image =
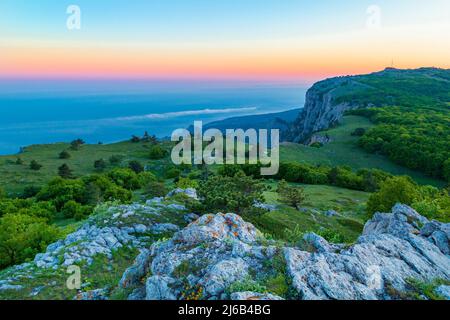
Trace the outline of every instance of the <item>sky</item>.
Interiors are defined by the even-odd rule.
[[[446,0],[314,0],[73,0],[69,1],[61,0],[0,0],[0,79],[165,79],[302,82],[309,83],[324,77],[372,72],[392,65],[399,68],[413,68],[427,66],[450,68],[450,1]],[[80,29],[68,29],[67,20],[74,17],[66,11],[71,4],[80,8]]]

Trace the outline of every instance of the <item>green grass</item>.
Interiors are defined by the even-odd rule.
[[[23,290],[8,290],[0,292],[0,300],[72,300],[77,294],[77,290],[69,290],[65,284],[69,276],[64,268],[60,268],[59,270],[35,269],[36,272],[32,273],[33,277],[24,276],[17,279],[14,284],[23,286]],[[106,256],[100,255],[96,256],[92,265],[80,265],[81,271],[81,280],[84,291],[100,288],[115,289],[123,273],[127,269],[138,254],[138,249],[121,248],[113,252],[113,257],[110,261]],[[34,288],[43,287],[38,295],[34,296],[32,294]],[[0,277],[4,278],[3,274],[8,272],[8,269],[0,272]]]
[[[409,175],[416,181],[421,184],[443,187],[445,182],[428,177],[419,172],[408,169],[398,165],[383,156],[368,153],[358,146],[358,138],[350,135],[357,128],[363,128],[367,129],[375,125],[367,118],[358,116],[345,116],[338,127],[318,133],[319,134],[327,134],[331,137],[332,141],[328,144],[320,148],[309,147],[304,145],[288,143],[282,145],[280,149],[280,157],[281,161],[293,161],[332,166],[341,165],[348,165],[354,169],[371,168],[377,168],[396,175]]]
[[[365,204],[370,194],[365,192],[355,191],[331,186],[311,185],[303,185],[307,199],[305,203],[302,207],[310,209],[316,209],[323,212],[328,210],[333,209],[339,212],[341,216],[329,217],[321,213],[303,212],[285,205],[279,202],[277,193],[275,191],[276,183],[270,181],[268,184],[273,190],[265,192],[266,202],[278,205],[278,210],[267,213],[259,217],[245,217],[264,233],[271,234],[275,239],[286,240],[285,229],[293,230],[297,227],[302,232],[314,231],[321,228],[329,229],[341,233],[347,243],[355,241],[362,231],[364,224],[368,218],[365,212]]]
[[[58,167],[66,162],[72,170],[75,176],[81,176],[96,172],[93,165],[95,160],[102,159],[108,162],[109,168],[113,167],[108,160],[112,155],[119,155],[124,157],[120,165],[126,166],[129,160],[137,160],[145,164],[156,165],[162,161],[150,161],[148,156],[150,144],[142,142],[138,143],[134,143],[128,141],[111,144],[99,145],[83,145],[79,151],[73,151],[69,149],[69,144],[65,143],[60,143],[41,145],[34,145],[26,148],[23,153],[16,155],[0,156],[0,185],[8,192],[14,194],[21,193],[26,186],[41,186],[58,175]],[[31,160],[35,160],[43,166],[40,171],[34,171],[29,168],[29,164]],[[71,155],[71,159],[59,159],[59,153],[67,149]],[[24,161],[24,165],[18,165],[14,162],[19,157]]]

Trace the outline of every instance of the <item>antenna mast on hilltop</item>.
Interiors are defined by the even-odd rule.
[[[391,68],[394,68],[394,59],[392,59],[391,64]]]

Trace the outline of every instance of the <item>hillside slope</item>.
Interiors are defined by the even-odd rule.
[[[303,142],[309,138],[312,133],[330,128],[338,123],[346,111],[361,108],[377,106],[397,105],[409,107],[419,106],[442,110],[449,110],[450,94],[450,70],[431,68],[425,68],[406,70],[388,68],[383,71],[366,75],[350,76],[333,78],[318,82],[307,91],[305,107],[285,134],[286,140],[294,142]]]
[[[431,283],[440,289],[433,295],[440,297],[438,292],[445,292],[450,282],[449,225],[429,221],[410,208],[402,205],[395,206],[391,214],[377,214],[365,226],[362,236],[351,246],[330,243],[314,233],[306,233],[298,246],[266,239],[254,226],[235,214],[210,214],[199,217],[189,214],[182,205],[170,202],[169,198],[155,198],[144,204],[104,207],[75,232],[48,247],[46,253],[37,255],[33,262],[15,266],[0,272],[0,298],[15,299],[77,299],[88,300],[111,299],[151,300],[228,299],[242,300],[267,299],[271,300],[288,299],[322,300],[335,299],[367,300],[380,299],[417,299],[418,295],[414,283]],[[76,264],[81,270],[81,290],[72,290],[66,286],[67,277],[66,268]]]

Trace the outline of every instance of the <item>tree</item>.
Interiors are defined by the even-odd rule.
[[[291,186],[284,180],[283,180],[279,182],[278,186],[277,191],[281,199],[281,201],[289,205],[298,209],[300,209],[301,206],[304,202],[306,198],[305,191],[304,193],[304,188]]]
[[[390,212],[395,204],[400,203],[407,205],[411,205],[412,203],[420,198],[419,186],[410,178],[401,176],[403,177],[394,177],[388,179],[381,184],[380,190],[369,197],[367,205],[367,210],[369,214],[373,214],[377,212]]]
[[[73,177],[73,173],[69,166],[66,164],[62,164],[58,169],[58,175],[64,179],[72,179]]]
[[[24,199],[31,198],[37,195],[41,189],[40,187],[34,186],[28,186],[26,187],[25,187],[21,197]]]
[[[143,136],[142,141],[147,142],[149,141],[150,137],[149,133],[146,131],[145,131]]]
[[[19,264],[33,257],[38,253],[44,251],[49,244],[57,240],[59,233],[57,228],[47,224],[45,219],[35,217],[23,214],[7,214],[0,218],[0,268],[4,268],[11,265]]]
[[[207,181],[201,183],[198,192],[200,198],[203,198],[202,202],[209,211],[224,212],[233,212],[241,214],[254,206],[255,202],[264,202],[263,192],[266,190],[265,186],[257,180],[247,176],[242,173],[238,173],[234,177],[222,176],[210,176]]]
[[[165,174],[165,178],[168,179],[174,179],[178,178],[181,174],[181,171],[179,169],[175,168],[171,168],[167,170],[166,170]]]
[[[144,189],[144,193],[147,197],[151,198],[158,197],[162,197],[166,196],[169,191],[166,187],[163,182],[157,181],[150,181],[145,185]]]
[[[98,171],[102,171],[106,169],[107,165],[106,161],[103,159],[99,159],[94,162],[94,168]]]
[[[40,192],[36,195],[37,201],[49,201],[54,204],[57,210],[60,211],[66,202],[73,200],[77,202],[82,203],[85,190],[85,186],[83,181],[77,180],[66,180],[59,177],[52,180],[46,185],[42,188]]]
[[[69,159],[71,157],[70,153],[66,150],[62,151],[59,155],[59,159]]]
[[[14,162],[18,165],[23,165],[24,163],[23,159],[21,157],[17,157],[16,162]]]
[[[83,203],[87,204],[88,205],[96,206],[98,204],[102,201],[102,191],[100,187],[93,182],[91,182],[86,185],[83,198]]]
[[[110,164],[115,165],[116,165],[120,164],[124,157],[125,156],[119,155],[112,155],[109,159]]]
[[[150,149],[149,155],[150,159],[155,160],[163,159],[167,154],[166,150],[165,150],[159,145],[153,145]]]
[[[128,190],[136,190],[140,188],[141,186],[141,181],[136,173],[130,169],[126,168],[117,168],[112,170],[112,171],[108,173],[108,176],[115,184]]]
[[[35,171],[39,171],[42,167],[43,166],[36,161],[34,160],[33,159],[30,163],[30,169]]]
[[[72,200],[71,200],[66,203],[65,204],[61,211],[63,214],[65,218],[74,218],[74,216],[78,214],[82,209],[82,206],[78,203]]]
[[[133,143],[139,143],[141,140],[138,136],[132,135],[132,137],[130,141]]]
[[[354,130],[351,134],[352,136],[356,136],[360,137],[364,135],[366,133],[366,129],[364,128],[358,128]]]
[[[70,143],[71,147],[70,146],[71,150],[72,150],[76,151],[80,149],[83,144],[84,146],[85,142],[81,139],[77,139],[75,140]]]
[[[144,171],[144,167],[143,166],[139,161],[134,160],[129,162],[128,167],[133,171],[138,174]]]

